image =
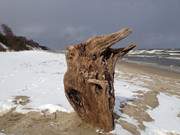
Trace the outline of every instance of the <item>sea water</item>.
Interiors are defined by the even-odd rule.
[[[169,69],[167,70],[173,71],[180,72],[180,49],[168,49],[164,50],[156,49],[150,49],[148,50],[134,50],[130,52],[129,53],[125,58],[124,60],[131,62],[137,63],[144,64],[157,67],[160,68]]]

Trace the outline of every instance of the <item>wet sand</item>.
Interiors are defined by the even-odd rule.
[[[118,69],[124,73],[121,77],[125,79],[130,80],[133,78],[137,78],[137,81],[144,82],[145,87],[149,89],[151,91],[144,92],[140,91],[136,91],[135,95],[138,97],[133,101],[134,102],[129,103],[121,109],[123,113],[129,116],[134,118],[134,120],[136,120],[138,124],[136,125],[121,120],[121,115],[118,122],[124,128],[130,132],[134,135],[140,135],[140,130],[144,130],[145,128],[144,122],[149,122],[154,121],[147,112],[149,108],[153,109],[159,106],[159,104],[157,96],[159,93],[165,93],[171,96],[175,96],[179,98],[180,98],[180,73],[169,71],[163,69],[159,69],[152,67],[133,63],[129,63],[124,61],[117,65]],[[137,82],[133,80],[132,84]],[[140,76],[148,77],[149,78],[144,78]],[[171,133],[169,133],[173,135],[175,134]]]
[[[116,74],[116,77],[123,79],[128,80],[133,83],[139,82],[143,82],[143,87],[149,88],[149,91],[145,91],[137,90],[134,94],[136,98],[135,100],[127,102],[120,106],[120,111],[124,114],[121,116],[116,115],[116,123],[118,123],[125,129],[134,135],[140,135],[141,130],[144,130],[145,128],[144,122],[150,122],[154,119],[146,112],[150,108],[156,108],[159,104],[157,96],[160,93],[164,93],[175,96],[180,98],[180,73],[171,72],[142,65],[131,63],[121,62],[121,64],[117,64],[117,70],[123,71],[121,75]],[[79,118],[75,113],[70,113],[58,112],[51,114],[44,112],[30,112],[26,114],[22,114],[18,113],[13,110],[0,117],[0,131],[6,134],[21,135],[25,135],[23,134],[30,135],[94,135],[98,134],[95,129],[88,125],[82,122]],[[123,115],[124,115],[131,117],[137,122],[135,125],[123,119]]]

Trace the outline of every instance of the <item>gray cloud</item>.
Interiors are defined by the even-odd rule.
[[[179,28],[180,20],[179,14],[180,12],[180,0],[137,0],[139,1],[131,0],[50,0],[33,0],[29,1],[21,0],[0,0],[0,23],[5,23],[12,27],[15,32],[20,35],[24,35],[30,38],[32,38],[49,47],[54,48],[63,48],[67,45],[80,42],[82,40],[84,40],[93,35],[102,34],[112,32],[127,26],[132,28],[134,32],[130,37],[121,44],[122,45],[126,44],[129,41],[136,41],[140,48],[167,48],[176,47],[180,48],[180,26]]]

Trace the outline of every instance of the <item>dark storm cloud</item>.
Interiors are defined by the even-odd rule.
[[[180,47],[180,16],[179,18],[180,10],[180,0],[111,0],[28,0],[0,0],[0,23],[5,23],[12,27],[15,32],[20,35],[24,35],[35,40],[52,48],[64,48],[67,44],[77,43],[88,38],[89,36],[116,31],[121,28],[126,26],[131,27],[135,32],[129,37],[128,41],[135,41],[142,48],[165,48]]]

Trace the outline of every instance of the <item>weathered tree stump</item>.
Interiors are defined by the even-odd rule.
[[[64,76],[64,81],[65,93],[68,100],[81,119],[90,124],[94,126],[102,129],[105,131],[109,131],[113,130],[114,126],[113,110],[115,102],[114,87],[113,82],[114,84],[114,76],[115,66],[118,58],[123,56],[136,46],[132,44],[124,48],[113,49],[111,46],[128,36],[131,32],[130,28],[125,28],[117,32],[107,35],[97,36],[93,37],[82,43],[75,45],[73,45],[67,48],[66,58],[67,62],[67,71]]]

